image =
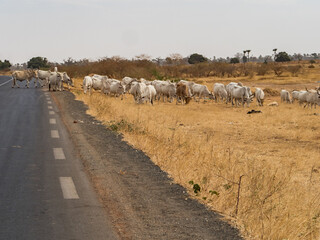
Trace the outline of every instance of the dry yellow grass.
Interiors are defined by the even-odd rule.
[[[229,105],[212,103],[192,103],[183,106],[172,103],[157,103],[153,105],[136,105],[130,95],[122,101],[118,98],[104,96],[99,93],[84,95],[80,88],[81,79],[77,79],[74,92],[78,100],[84,101],[89,107],[88,113],[103,121],[106,126],[123,133],[125,140],[137,148],[142,150],[178,183],[186,187],[194,197],[214,210],[220,212],[237,225],[248,239],[319,239],[320,203],[320,134],[320,121],[319,110],[304,109],[297,104],[290,105],[282,104],[278,107],[258,107],[254,101],[249,109],[261,110],[262,114],[247,115],[248,108],[233,108]],[[201,191],[195,195],[190,181],[201,186]],[[212,83],[220,79],[199,79],[212,88]],[[283,84],[273,80],[265,83],[265,86]],[[286,80],[290,87],[295,88],[300,80],[293,82]],[[237,213],[236,213],[239,185],[241,175],[240,194]],[[266,98],[266,103],[276,100],[280,101],[279,97]],[[252,81],[248,86],[254,86]]]

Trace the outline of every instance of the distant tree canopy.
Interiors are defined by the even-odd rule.
[[[230,59],[230,63],[233,64],[240,63],[240,62],[239,58],[235,57]]]
[[[190,64],[194,64],[204,62],[208,61],[207,60],[207,58],[206,58],[202,55],[195,53],[191,55],[190,56],[188,59],[188,63]]]
[[[8,69],[12,66],[10,62],[8,60],[4,60],[4,61],[3,63],[0,59],[0,70],[4,70]]]
[[[291,61],[291,59],[287,53],[285,52],[278,52],[280,53],[276,54],[275,59],[276,62],[286,62]]]
[[[51,66],[48,63],[48,62],[47,58],[41,57],[34,57],[30,59],[27,63],[27,67],[30,68],[38,68],[36,69],[44,68],[48,68]]]

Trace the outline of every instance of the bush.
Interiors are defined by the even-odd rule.
[[[230,61],[231,64],[235,64],[240,63],[240,62],[239,58],[235,57],[233,58],[231,58]]]
[[[194,64],[204,62],[208,61],[207,60],[207,58],[206,58],[202,55],[195,53],[191,55],[190,56],[188,59],[188,63],[190,64]]]
[[[49,66],[48,61],[46,58],[40,57],[35,57],[31,58],[27,63],[27,67],[29,68],[38,69],[46,69],[50,68],[50,64]]]
[[[278,62],[286,62],[291,61],[290,57],[289,56],[286,52],[279,52],[275,57],[275,61]]]
[[[285,70],[285,67],[283,65],[279,64],[273,64],[272,67],[273,72],[274,70],[275,75],[279,77],[279,75],[280,77]]]
[[[4,61],[3,63],[0,59],[0,70],[9,70],[9,69],[12,65],[11,64],[8,60],[4,60]]]
[[[263,76],[270,72],[271,68],[269,64],[267,63],[261,63],[263,64],[259,64],[256,69],[257,75],[262,76]]]
[[[291,66],[287,66],[288,73],[289,71],[292,75],[293,76],[298,76],[298,74],[300,71],[302,67],[301,65],[289,65]]]

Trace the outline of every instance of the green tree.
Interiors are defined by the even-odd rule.
[[[291,61],[290,57],[289,56],[286,52],[278,52],[280,53],[276,54],[275,59],[276,62],[286,62]]]
[[[12,65],[11,64],[8,60],[4,60],[4,61],[3,63],[0,59],[0,70],[5,70],[9,69]]]
[[[190,56],[188,59],[188,63],[190,64],[194,64],[204,62],[208,61],[207,60],[207,58],[206,58],[202,55],[195,53],[191,55]]]
[[[30,59],[27,63],[27,67],[29,68],[33,68],[33,69],[37,68],[38,69],[43,68],[47,68],[51,67],[49,66],[47,58],[43,57],[34,57]]]
[[[230,59],[230,63],[234,64],[239,63],[240,63],[240,62],[239,58],[235,57]]]

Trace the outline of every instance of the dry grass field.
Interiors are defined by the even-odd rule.
[[[187,188],[190,194],[214,210],[220,212],[230,221],[237,225],[247,239],[320,239],[320,109],[305,109],[297,104],[280,104],[280,96],[266,96],[265,107],[258,107],[255,100],[249,108],[232,108],[230,104],[209,102],[205,103],[192,102],[188,105],[177,105],[173,103],[161,103],[139,105],[134,103],[132,96],[127,95],[122,101],[118,98],[108,97],[96,92],[91,95],[84,95],[81,88],[82,79],[76,79],[75,88],[72,90],[78,100],[85,102],[89,107],[88,113],[100,120],[108,127],[123,134],[126,141],[135,147],[142,150],[177,182]],[[264,76],[263,78],[221,79],[213,78],[193,79],[197,82],[205,84],[211,89],[214,82],[240,81],[251,87],[256,86],[273,89],[277,91],[283,88],[289,90],[315,87],[318,76],[315,72],[296,77],[283,77],[279,78]],[[273,101],[279,101],[279,107],[270,107],[266,105]],[[261,110],[259,114],[246,114],[250,109]]]

